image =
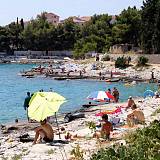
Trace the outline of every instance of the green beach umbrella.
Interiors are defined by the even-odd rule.
[[[32,97],[29,103],[28,114],[29,118],[38,121],[42,121],[48,117],[54,115],[59,109],[59,107],[67,100],[64,97],[59,94],[55,92],[36,92]]]

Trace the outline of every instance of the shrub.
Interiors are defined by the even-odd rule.
[[[109,55],[105,55],[102,57],[102,61],[110,61],[110,56]]]
[[[79,143],[76,147],[75,146],[71,152],[71,155],[73,155],[75,159],[76,160],[84,160],[83,155],[83,151],[81,151],[81,149],[79,145]]]
[[[147,58],[143,56],[142,56],[140,57],[139,57],[138,61],[137,66],[145,66],[148,61],[148,58]]]
[[[54,154],[55,151],[52,149],[50,149],[50,151],[49,149],[47,153],[50,154]]]
[[[122,57],[118,57],[116,61],[115,62],[115,67],[118,68],[126,68],[128,66],[127,61],[127,60],[124,56]]]
[[[124,145],[114,146],[106,149],[102,149],[97,153],[93,155],[92,154],[91,160],[118,160],[159,160],[160,154],[160,123],[157,121],[156,121],[149,126],[141,130],[140,129],[138,130],[134,133],[129,135],[127,139],[126,140],[127,144],[125,147]]]
[[[85,125],[89,127],[89,130],[90,128],[93,133],[96,129],[96,125],[95,122],[91,121],[90,121],[86,123],[87,124]]]
[[[20,154],[18,155],[16,154],[12,157],[10,158],[13,160],[21,160],[22,159],[22,155]]]

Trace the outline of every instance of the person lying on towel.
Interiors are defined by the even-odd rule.
[[[52,142],[54,138],[54,133],[52,127],[49,123],[47,123],[46,119],[42,121],[40,121],[41,126],[36,128],[35,131],[36,132],[33,144],[35,144],[39,142],[41,142],[42,138],[45,142]]]

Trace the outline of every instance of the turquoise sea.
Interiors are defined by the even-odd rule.
[[[0,123],[13,122],[16,118],[21,119],[26,119],[26,114],[23,107],[24,98],[26,97],[26,92],[29,91],[33,93],[41,89],[48,91],[51,87],[55,91],[67,98],[67,102],[62,105],[59,112],[66,112],[75,110],[81,107],[82,104],[88,103],[88,100],[86,98],[91,92],[99,90],[106,90],[109,88],[117,87],[120,92],[120,101],[126,101],[130,95],[134,97],[143,96],[144,91],[148,89],[155,90],[157,89],[156,85],[152,84],[148,84],[142,83],[135,86],[130,87],[126,87],[123,83],[111,83],[109,84],[105,82],[96,81],[88,80],[77,80],[61,81],[57,81],[50,78],[40,77],[30,79],[22,77],[17,74],[24,69],[25,70],[31,69],[31,68],[36,66],[32,64],[0,64]]]

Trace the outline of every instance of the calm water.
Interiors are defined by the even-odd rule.
[[[123,83],[115,83],[107,84],[106,82],[102,82],[86,80],[61,81],[57,81],[52,79],[41,77],[30,79],[25,78],[18,75],[19,71],[26,70],[36,65],[4,64],[0,64],[0,119],[0,123],[10,122],[17,118],[22,119],[26,119],[25,112],[23,106],[23,102],[27,91],[30,91],[32,93],[41,89],[48,91],[51,87],[55,91],[66,97],[67,101],[60,109],[60,112],[65,112],[74,110],[80,108],[81,105],[89,102],[86,98],[92,91],[101,90],[105,90],[109,88],[113,88],[114,86],[118,88],[120,92],[120,97],[121,101],[125,101],[130,95],[134,97],[138,96],[142,96],[146,89],[156,90],[156,86],[153,84],[139,84],[133,87],[125,87]]]

